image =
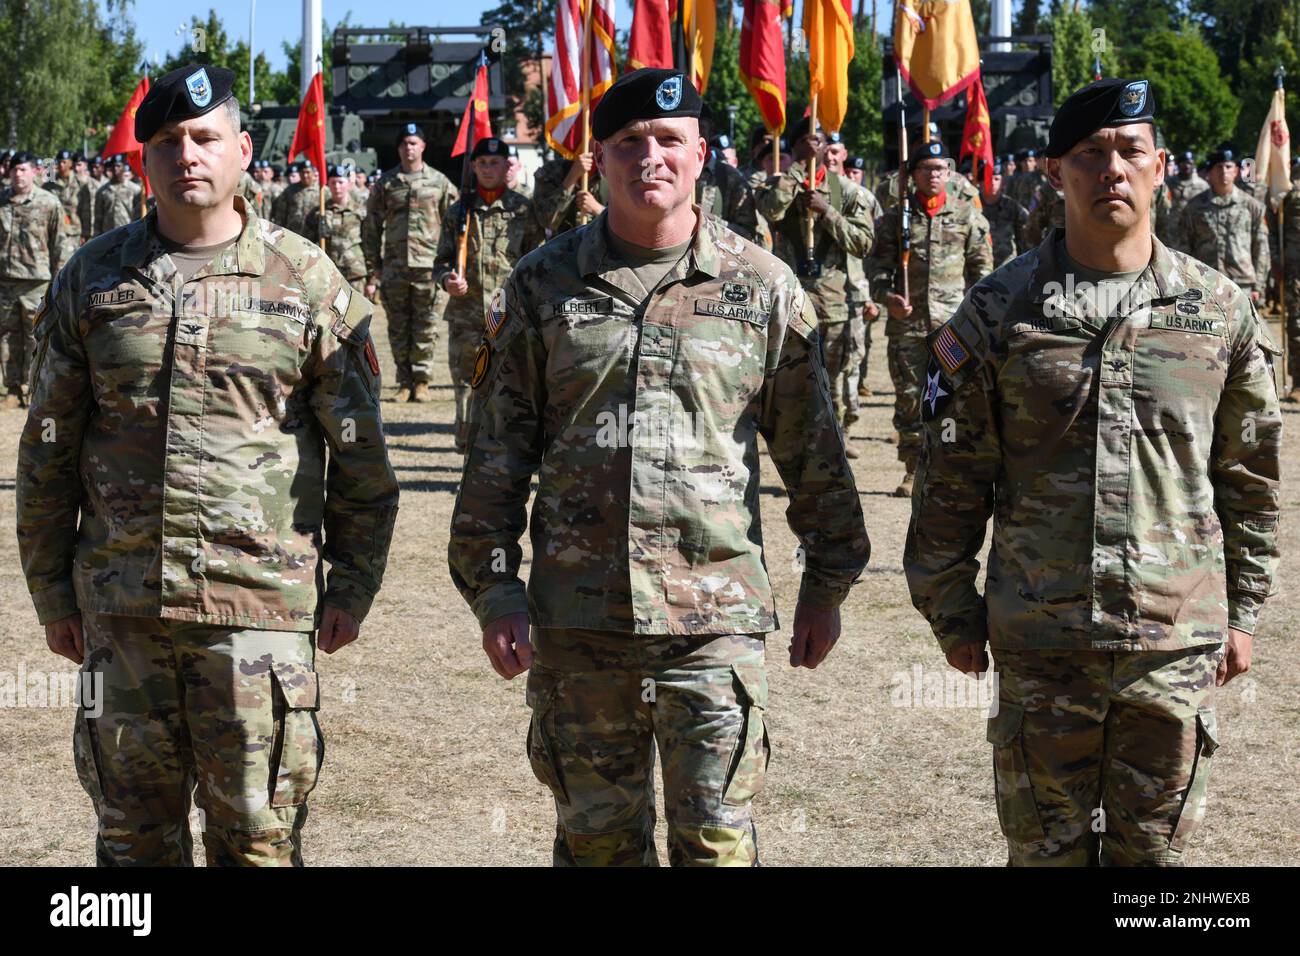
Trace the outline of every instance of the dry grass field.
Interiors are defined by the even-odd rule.
[[[327,755],[303,839],[308,865],[549,865],[554,819],[550,794],[532,776],[523,747],[528,721],[522,677],[508,684],[495,675],[481,650],[476,622],[448,579],[446,537],[461,461],[452,448],[452,404],[443,359],[433,405],[384,405],[390,451],[402,485],[401,508],[384,586],[356,644],[318,660]],[[796,545],[782,518],[785,501],[775,469],[765,461],[763,522],[778,605],[787,630],[769,635],[771,761],[766,788],[754,803],[763,862],[769,865],[849,864],[1000,865],[1005,857],[992,796],[991,762],[982,713],[973,707],[894,707],[890,694],[916,665],[942,675],[946,666],[924,622],[911,605],[900,564],[910,504],[889,495],[901,476],[892,443],[882,326],[875,326],[870,382],[875,391],[850,439],[863,454],[854,464],[874,550],[870,566],[843,609],[844,638],[817,671],[790,669],[786,650],[799,578],[787,555]],[[1300,863],[1300,811],[1296,796],[1300,765],[1300,597],[1294,556],[1300,548],[1300,407],[1286,406],[1286,458],[1283,468],[1283,561],[1277,589],[1257,634],[1253,670],[1224,689],[1219,699],[1222,746],[1214,760],[1209,813],[1188,858],[1195,865]],[[0,708],[0,865],[93,864],[94,815],[73,769],[71,707]],[[0,649],[0,672],[71,671],[71,664],[48,653],[19,568],[15,539],[13,469],[23,412],[0,412]],[[381,318],[375,336],[392,381]]]

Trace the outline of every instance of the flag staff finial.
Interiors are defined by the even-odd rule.
[[[1282,89],[1284,86],[1284,81],[1286,74],[1286,70],[1279,61],[1273,74],[1276,80],[1276,85],[1278,89]]]

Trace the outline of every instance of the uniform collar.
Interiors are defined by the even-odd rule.
[[[698,204],[691,204],[697,217],[698,225],[687,257],[688,261],[686,275],[699,271],[712,278],[716,278],[721,271],[721,259],[717,244],[721,237],[715,224],[709,217],[703,215]],[[607,212],[603,212],[584,228],[577,255],[578,272],[585,278],[592,278],[615,266],[608,261],[613,253],[605,237]]]
[[[265,257],[263,231],[264,225],[243,197],[237,194],[234,199],[236,209],[245,217],[244,226],[236,242],[219,256],[203,270],[204,275],[247,274],[260,275],[265,271]],[[130,224],[119,255],[119,264],[142,270],[165,253],[157,229],[157,214],[154,208],[145,217]]]
[[[1126,298],[1130,311],[1150,300],[1174,298],[1184,293],[1189,287],[1167,246],[1152,234],[1153,254],[1147,267],[1134,283],[1133,289]],[[1063,264],[1056,254],[1057,238],[1064,239],[1064,230],[1055,226],[1037,249],[1037,262],[1029,283],[1031,301],[1039,305],[1052,299],[1063,314],[1073,315],[1072,303],[1058,290],[1065,287],[1066,279]],[[1046,289],[1054,283],[1052,291]]]

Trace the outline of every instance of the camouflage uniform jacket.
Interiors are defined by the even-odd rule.
[[[695,188],[695,201],[706,214],[712,215],[724,220],[732,231],[751,241],[761,244],[759,237],[760,218],[756,210],[754,194],[739,171],[726,162],[711,154],[702,171]]]
[[[821,321],[846,321],[850,317],[842,307],[849,297],[848,261],[850,257],[863,257],[870,249],[875,232],[874,207],[864,189],[842,175],[828,172],[816,190],[828,199],[830,206],[826,214],[816,218],[814,229],[814,257],[821,265],[821,275],[817,277],[800,277],[800,282],[818,309]],[[806,256],[807,236],[806,219],[794,202],[806,177],[806,168],[802,162],[796,162],[761,194],[758,210],[768,219],[779,248],[789,251],[796,263]],[[839,201],[837,205],[831,177],[838,181]]]
[[[1051,183],[1041,170],[1035,170],[1018,173],[1013,177],[1007,191],[1009,195],[1031,212],[1047,193],[1053,190]]]
[[[75,173],[70,173],[66,179],[60,178],[57,174],[44,184],[44,188],[59,199],[64,212],[64,232],[75,245],[79,243],[83,235],[83,217],[93,215],[90,209],[89,197]]]
[[[966,290],[993,270],[993,255],[987,221],[979,210],[949,196],[935,215],[927,215],[914,197],[910,222],[910,254],[908,266],[909,296],[913,312],[902,323],[929,333],[946,321],[958,306]],[[868,273],[876,299],[883,305],[887,294],[895,291],[899,257],[899,212],[896,207],[882,217],[870,261]]]
[[[239,196],[234,199],[247,218],[241,236],[183,286],[156,233],[156,214],[83,246],[56,279],[37,323],[33,395],[19,450],[17,524],[22,566],[41,622],[50,622],[80,610],[269,630],[310,631],[323,579],[325,601],[363,618],[381,582],[397,507],[398,485],[387,458],[380,416],[378,374],[369,332],[370,304],[354,293],[320,249],[252,214]],[[45,428],[57,428],[57,441],[46,440]],[[321,557],[332,565],[325,578]]]
[[[1036,248],[1054,228],[1065,229],[1065,204],[1063,192],[1050,188],[1042,192],[1039,203],[1030,212],[1024,232],[1025,249]]]
[[[1281,206],[1283,217],[1283,242],[1280,250],[1277,245],[1277,231],[1276,225],[1270,234],[1270,257],[1272,262],[1280,263],[1293,273],[1291,278],[1295,278],[1295,267],[1300,261],[1300,179],[1292,182],[1291,189],[1283,196]],[[1296,304],[1288,302],[1289,307]]]
[[[989,225],[993,256],[993,268],[998,268],[1017,256],[1027,247],[1024,234],[1024,230],[1029,218],[1029,212],[1022,204],[1009,196],[1000,195],[996,201],[983,203],[982,212]]]
[[[0,279],[16,279],[50,281],[73,252],[64,231],[65,215],[58,199],[47,190],[34,188],[23,198],[16,197],[11,187],[0,188]]]
[[[274,198],[271,205],[270,220],[279,225],[284,226],[288,217],[288,205],[292,198],[306,189],[302,182],[287,183]]]
[[[305,237],[315,242],[325,238],[325,252],[348,280],[355,284],[366,277],[361,235],[366,209],[364,204],[355,194],[349,194],[347,205],[340,207],[336,204],[332,195],[327,196],[324,214],[314,208],[308,215],[305,225]]]
[[[566,188],[564,183],[572,164],[570,160],[556,159],[546,163],[536,172],[533,199],[533,203],[537,215],[551,237],[576,227],[578,212],[576,200],[580,187],[580,182]],[[603,177],[596,177],[593,172],[594,182],[589,177],[589,187],[597,201],[604,205],[608,205],[608,186]]]
[[[501,315],[490,318],[484,346],[491,352],[475,392],[468,454],[453,516],[449,557],[454,581],[482,624],[526,610],[535,626],[604,628],[640,634],[729,634],[767,632],[778,626],[759,524],[759,434],[764,440],[791,497],[786,518],[801,543],[801,599],[819,607],[838,607],[867,562],[869,547],[858,495],[833,412],[813,311],[788,266],[704,215],[690,249],[649,298],[607,240],[604,215],[523,257],[506,284]],[[522,555],[517,539],[530,528],[534,554],[527,593],[518,575]],[[530,522],[524,510],[534,472],[539,482]]]
[[[140,216],[140,197],[141,187],[135,182],[114,183],[110,179],[96,191],[94,207],[94,229],[96,237],[111,230],[138,220]]]
[[[1154,240],[1152,262],[1106,321],[1077,306],[1054,246],[1056,231],[1046,242],[975,286],[949,323],[933,337],[923,412],[927,427],[903,564],[914,601],[945,648],[987,636],[994,647],[1093,650],[1165,650],[1222,642],[1229,626],[1252,633],[1277,565],[1278,486],[1281,421],[1272,365],[1276,350],[1248,299],[1220,273]],[[984,595],[975,586],[988,517],[995,522]]]
[[[280,226],[305,237],[309,229],[308,220],[314,214],[319,215],[321,196],[319,186],[308,187],[302,184],[286,189],[279,200],[279,218],[275,220]]]
[[[417,269],[432,269],[444,219],[457,197],[456,189],[443,173],[426,164],[417,172],[405,173],[398,167],[388,171],[375,185],[367,202],[367,210],[362,232],[364,253],[368,275],[379,276],[383,266]]]
[[[967,200],[978,209],[982,209],[982,197],[978,189],[963,176],[951,172],[945,186],[950,200],[955,198]],[[894,208],[898,201],[898,177],[896,171],[881,180],[872,191],[882,211],[886,212]]]
[[[849,257],[846,264],[847,278],[847,299],[851,309],[861,307],[872,300],[871,285],[867,274],[869,251],[867,255]],[[883,214],[878,200],[872,192],[863,188],[863,194],[867,199],[873,223],[878,227]]]
[[[1259,285],[1261,291],[1269,271],[1269,245],[1263,205],[1241,189],[1235,188],[1227,196],[1221,197],[1209,190],[1192,199],[1184,209],[1176,230],[1176,247],[1227,276],[1235,282],[1247,286]]]
[[[465,278],[470,288],[467,295],[449,297],[444,316],[448,322],[459,321],[481,327],[493,296],[505,283],[515,264],[526,254],[545,242],[544,230],[536,216],[531,201],[518,192],[506,190],[488,206],[475,191],[467,247]],[[458,202],[448,220],[448,227],[443,230],[434,267],[434,282],[438,287],[454,271],[457,263],[461,206]]]
[[[1172,246],[1176,231],[1175,227],[1184,208],[1192,199],[1211,188],[1205,179],[1194,173],[1189,177],[1179,177],[1168,183],[1169,194],[1171,204],[1167,228],[1168,238],[1160,236],[1163,242]]]
[[[264,199],[261,184],[246,171],[241,176],[238,189],[239,193],[248,202],[250,206],[260,218],[265,218],[264,210]]]

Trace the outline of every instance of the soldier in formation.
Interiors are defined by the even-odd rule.
[[[755,865],[760,855],[749,804],[763,786],[768,760],[764,635],[778,626],[758,528],[759,434],[791,494],[788,520],[801,543],[802,584],[792,626],[791,666],[816,667],[839,637],[839,606],[866,564],[870,543],[821,364],[817,320],[802,287],[784,263],[693,208],[694,187],[709,148],[697,131],[701,100],[684,73],[643,68],[618,78],[593,113],[595,154],[609,184],[609,205],[595,221],[558,237],[519,261],[486,325],[476,364],[467,460],[452,520],[449,560],[454,581],[482,626],[484,648],[495,671],[507,680],[529,670],[527,698],[533,714],[526,746],[535,775],[552,790],[558,817],[553,858],[558,865],[656,865],[653,766],[660,751],[670,862],[676,865]],[[519,576],[530,477],[539,480],[531,521],[535,544],[527,589]]]
[[[116,154],[105,162],[106,180],[96,192],[94,203],[94,231],[97,236],[141,218],[141,187],[130,180],[130,173],[125,155]]]
[[[1210,169],[1207,177],[1210,187],[1188,202],[1175,226],[1176,247],[1225,275],[1238,284],[1255,303],[1261,301],[1269,271],[1269,241],[1263,204],[1236,185],[1239,153],[1228,143],[1209,156]]]
[[[364,253],[362,247],[362,228],[367,208],[353,189],[351,169],[339,164],[328,168],[328,195],[323,213],[319,208],[311,210],[307,215],[305,237],[317,243],[323,239],[325,252],[359,295],[363,293],[366,274]]]
[[[1020,866],[1176,865],[1204,815],[1207,780],[1220,739],[1214,704],[1216,688],[1249,668],[1254,630],[1276,569],[1280,417],[1273,376],[1274,347],[1249,297],[1221,271],[1169,249],[1151,234],[1150,203],[1164,175],[1164,154],[1154,141],[1155,104],[1147,80],[1109,79],[1071,94],[1054,118],[1046,151],[1049,174],[1065,191],[1067,228],[972,289],[954,316],[930,339],[924,407],[925,441],[903,562],[913,602],[929,622],[950,665],[967,674],[987,671],[991,647],[998,677],[997,710],[988,719],[998,813],[1011,864]],[[976,587],[988,519],[994,528],[983,594]]]
[[[92,198],[89,191],[78,177],[74,169],[75,159],[69,150],[61,150],[55,155],[56,167],[54,175],[44,183],[44,188],[59,199],[64,215],[64,232],[73,248],[82,243],[84,229],[83,222],[93,217]]]
[[[1024,233],[1029,217],[1029,212],[1023,205],[1005,194],[1002,162],[995,162],[991,173],[989,190],[982,190],[982,211],[989,225],[993,256],[993,269],[1000,268],[1029,247]]]
[[[409,122],[398,133],[399,166],[386,172],[371,190],[362,232],[368,279],[365,293],[372,298],[377,287],[382,292],[391,351],[397,372],[397,401],[429,402],[438,327],[447,297],[434,282],[433,269],[444,221],[456,197],[456,190],[446,176],[423,161],[427,141],[418,125]]]
[[[74,741],[76,768],[99,819],[95,858],[100,865],[191,865],[190,794],[204,813],[202,837],[209,865],[302,865],[301,832],[325,751],[316,714],[322,700],[314,660],[355,640],[382,578],[399,496],[380,420],[378,368],[368,330],[371,310],[318,247],[257,217],[237,191],[253,147],[231,92],[233,72],[191,63],[158,79],[139,106],[134,131],[159,202],[146,217],[83,245],[59,275],[39,317],[32,403],[20,444],[16,519],[24,574],[50,649],[78,663],[97,695],[93,707],[79,706]]]
[[[887,312],[886,331],[891,378],[895,389],[894,428],[898,435],[898,458],[904,466],[904,478],[893,494],[910,498],[922,440],[921,405],[926,384],[927,340],[954,312],[967,289],[994,269],[988,221],[977,207],[948,191],[946,181],[952,173],[946,148],[940,139],[914,147],[909,153],[909,173],[913,193],[909,235],[908,298],[899,294],[900,244],[900,210],[896,207],[886,212],[880,222],[868,272],[874,296]]]

